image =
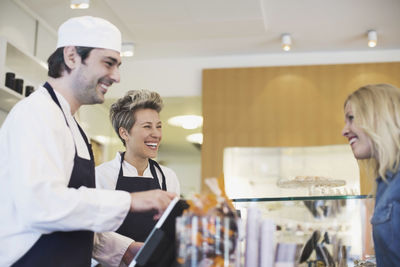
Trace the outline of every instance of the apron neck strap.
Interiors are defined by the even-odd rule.
[[[62,112],[67,125],[69,128],[69,125],[67,119],[59,101],[51,85],[47,82],[42,86],[47,90],[50,95],[52,99],[58,106],[61,110]],[[75,121],[77,125],[81,135],[83,138],[88,148],[91,159],[95,158],[94,157],[92,149],[87,137],[83,130],[79,124],[74,118]],[[77,149],[75,144],[75,150]],[[74,142],[75,143],[75,139]]]
[[[153,176],[158,179],[158,177],[155,169],[154,166],[159,170],[162,176],[162,187],[161,185],[162,190],[167,191],[166,184],[166,179],[164,174],[161,168],[157,162],[151,159],[149,159],[150,170]]]
[[[166,185],[166,179],[164,174],[161,168],[157,162],[151,159],[149,159],[149,164],[151,173],[154,179],[157,179],[158,182],[158,177],[155,167],[159,170],[162,176],[162,184],[161,189],[165,191],[167,190]],[[121,156],[120,167],[118,177],[122,177],[123,175],[123,170],[122,165],[124,160],[125,152],[122,152],[120,156]]]
[[[62,109],[61,105],[54,91],[54,90],[51,85],[47,82],[42,86],[47,90],[50,95],[52,99],[58,106],[61,110],[62,112],[67,125],[69,128],[69,125],[63,110]]]

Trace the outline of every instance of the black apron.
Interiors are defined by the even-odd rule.
[[[64,266],[67,267],[90,267],[92,254],[94,233],[90,231],[81,231],[63,232],[59,231],[48,234],[43,234],[27,253],[22,256],[13,266],[56,267]],[[88,148],[90,155],[90,160],[78,157],[77,151],[75,145],[75,152],[74,163],[68,187],[78,188],[82,186],[93,188],[95,187],[95,173],[93,155],[91,147],[84,132],[78,125],[81,134]],[[44,86],[48,91],[55,103],[61,108],[60,104],[51,86],[47,82]]]
[[[122,164],[124,160],[125,152],[121,154],[121,163],[117,182],[116,186],[116,190],[123,190],[129,192],[129,193],[138,192],[156,189],[161,189],[159,183],[158,177],[156,172],[155,167],[159,169],[159,170],[162,175],[162,190],[166,191],[166,181],[165,176],[157,162],[153,160],[149,159],[149,164],[151,173],[154,178],[134,177],[129,177],[123,176]],[[153,217],[155,213],[153,212],[143,212],[139,213],[135,212],[136,213],[129,213],[120,227],[116,232],[140,242],[144,242],[157,222]]]

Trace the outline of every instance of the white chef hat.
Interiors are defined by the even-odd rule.
[[[121,33],[117,27],[108,21],[101,18],[89,16],[78,17],[70,18],[59,27],[58,32],[58,37],[57,48],[67,46],[80,46],[109,49],[121,52]]]

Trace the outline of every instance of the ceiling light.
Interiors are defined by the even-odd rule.
[[[112,138],[106,136],[100,135],[96,135],[98,136],[94,136],[93,139],[94,140],[101,144],[104,144],[102,145],[110,143],[110,139]]]
[[[89,8],[89,4],[90,0],[71,0],[70,8],[73,9],[85,9]]]
[[[121,50],[121,57],[132,57],[134,54],[134,43],[128,42],[130,43],[122,43]]]
[[[201,144],[203,143],[203,134],[201,133],[196,133],[194,134],[188,135],[186,138],[186,140],[192,143]]]
[[[174,126],[182,127],[185,129],[195,129],[202,126],[203,120],[202,116],[194,115],[184,115],[182,116],[177,116],[173,117],[168,120],[168,123]]]
[[[368,46],[371,47],[375,47],[377,44],[377,32],[374,30],[369,30],[367,34],[368,34]]]
[[[282,37],[282,49],[285,51],[289,51],[291,48],[291,38],[290,34],[283,34]]]

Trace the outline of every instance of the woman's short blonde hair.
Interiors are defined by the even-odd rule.
[[[110,119],[113,127],[115,131],[125,146],[125,142],[119,134],[119,129],[122,127],[129,132],[133,126],[136,120],[135,116],[135,112],[140,109],[153,109],[159,113],[163,107],[163,102],[159,94],[156,92],[145,90],[130,90],[121,98],[111,105],[110,112]]]
[[[345,102],[345,106],[350,103],[354,117],[354,121],[355,125],[362,129],[369,137],[372,143],[372,157],[365,162],[369,167],[372,171],[371,175],[375,178],[380,175],[384,180],[387,171],[395,172],[399,169],[400,153],[400,89],[390,84],[371,84],[360,88],[347,97]]]

